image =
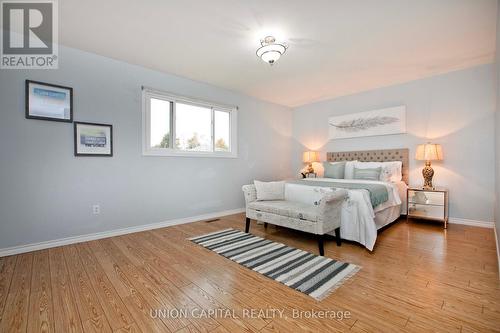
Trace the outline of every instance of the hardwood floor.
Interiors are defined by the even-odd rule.
[[[325,243],[325,256],[361,265],[362,270],[321,303],[307,296],[260,275],[190,242],[185,238],[230,227],[244,229],[244,216],[240,214],[226,217],[212,223],[200,222],[0,258],[0,332],[240,332],[295,332],[300,331],[323,332],[351,331],[358,332],[500,332],[500,286],[493,230],[452,224],[444,231],[440,225],[402,220],[380,233],[373,254],[355,243],[345,242],[338,248],[333,240]],[[250,231],[255,234],[299,248],[317,253],[316,239],[311,235],[271,226],[266,229],[252,222]],[[176,309],[200,314],[201,310],[219,310],[218,315],[205,318],[154,318],[154,309]],[[305,311],[304,316],[315,310],[349,311],[350,318],[293,318],[293,309]],[[276,309],[284,312],[282,316],[249,316],[250,309]],[[235,312],[227,318],[221,315],[224,308]]]

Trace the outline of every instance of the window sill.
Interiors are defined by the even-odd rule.
[[[183,151],[168,149],[159,149],[155,150],[143,150],[142,155],[145,156],[169,157],[203,157],[208,158],[236,158],[238,157],[236,152],[213,152],[191,151]]]

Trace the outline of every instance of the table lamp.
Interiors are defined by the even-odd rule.
[[[424,180],[424,184],[423,189],[434,189],[432,182],[433,174],[434,176],[434,171],[431,166],[431,161],[438,160],[443,160],[443,154],[441,145],[437,144],[428,143],[426,144],[422,144],[417,146],[416,155],[416,160],[421,160],[425,161],[425,166],[422,171],[422,173]]]
[[[314,173],[314,168],[313,170],[312,163],[314,162],[318,162],[319,160],[318,156],[318,152],[312,151],[307,151],[303,153],[303,161],[304,163],[308,163],[307,173]]]

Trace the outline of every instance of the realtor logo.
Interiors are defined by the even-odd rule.
[[[58,69],[57,2],[49,0],[41,1],[9,1],[5,0],[1,2],[1,17],[2,23],[1,46],[1,57],[0,68],[27,69]]]

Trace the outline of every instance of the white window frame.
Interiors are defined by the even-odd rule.
[[[189,157],[210,157],[237,158],[237,107],[196,99],[190,97],[182,96],[162,91],[147,87],[142,87],[142,154],[145,156],[166,156]],[[176,135],[175,128],[176,103],[190,104],[211,109],[212,113],[211,131],[212,151],[186,151],[173,148],[152,148],[150,142],[150,111],[150,98],[160,99],[172,103],[170,117],[170,142],[174,144]],[[214,136],[215,124],[214,119],[215,111],[219,111],[228,112],[230,116],[230,133],[229,152],[215,151],[215,143]]]

